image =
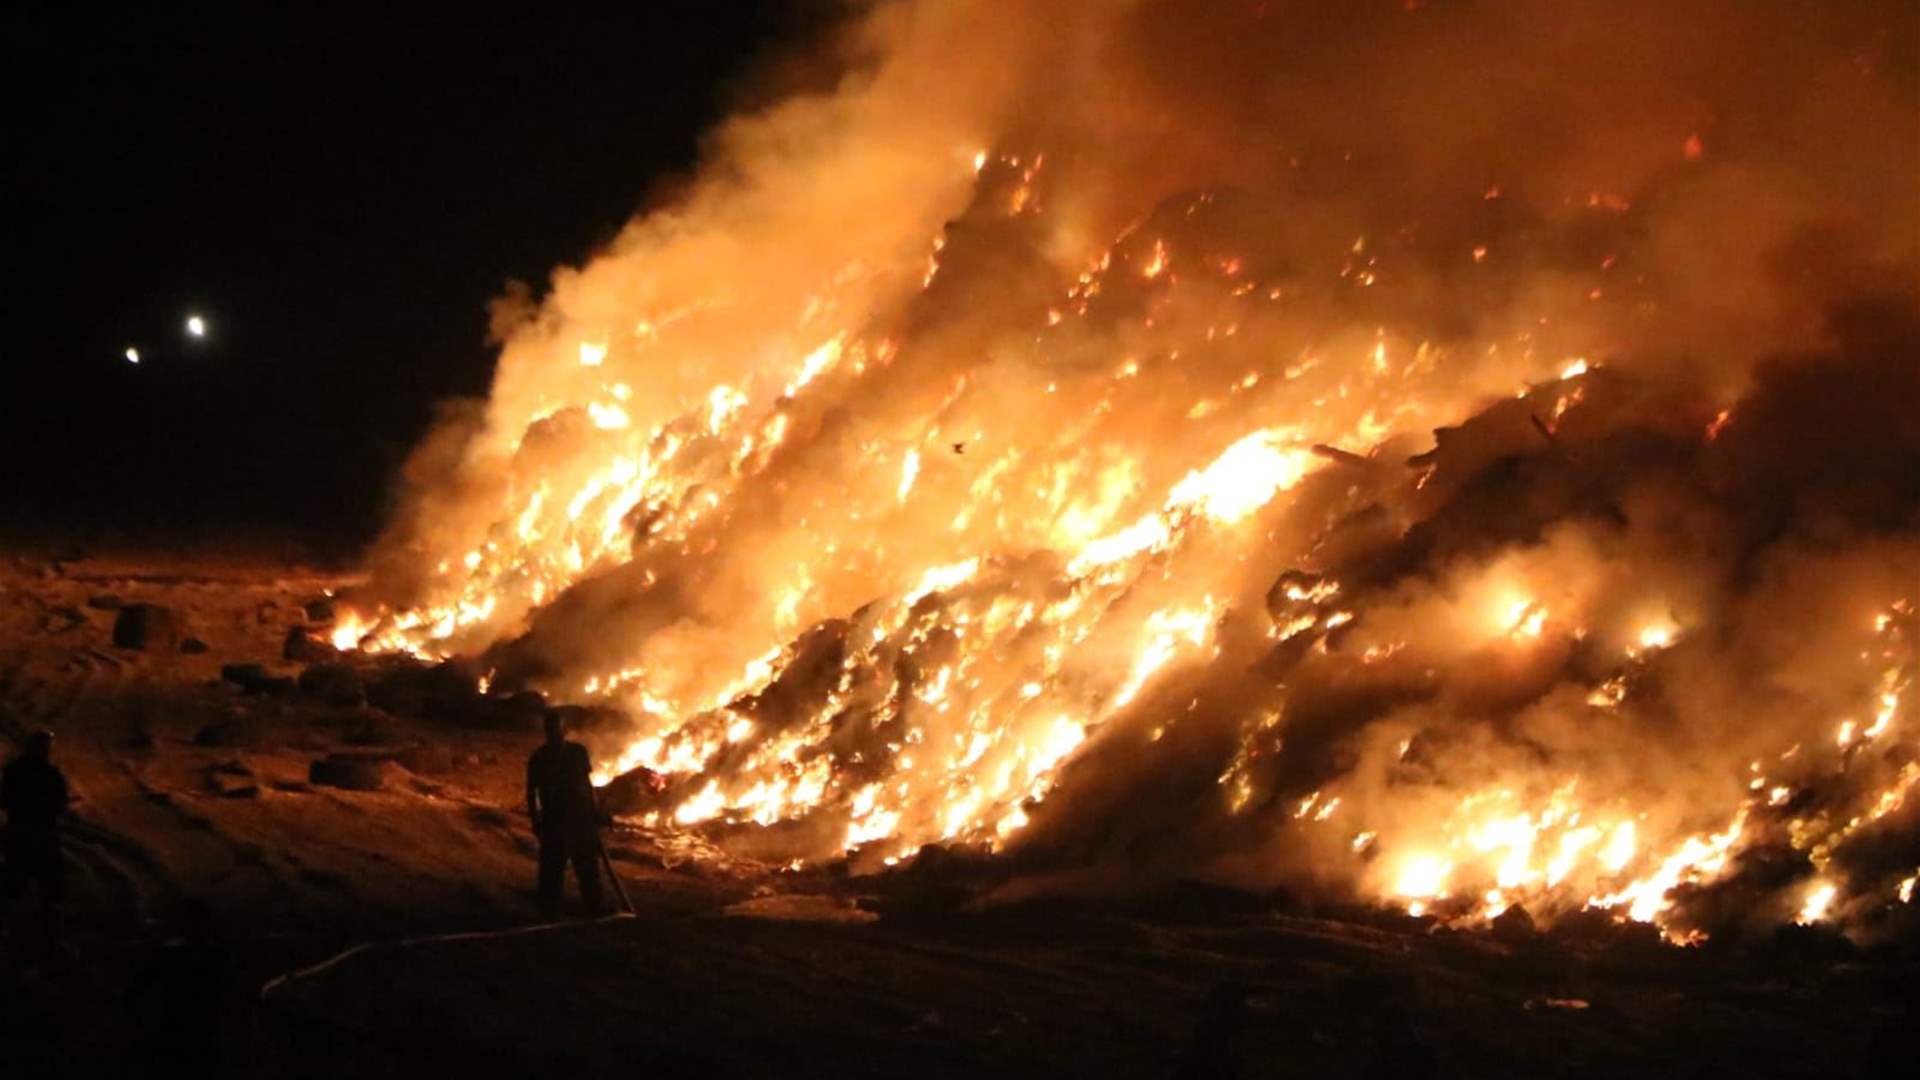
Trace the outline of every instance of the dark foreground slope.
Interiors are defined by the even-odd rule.
[[[1863,969],[1781,972],[1731,966],[1699,953],[1596,955],[1585,961],[1552,948],[1511,950],[1483,939],[1396,933],[1280,916],[1214,916],[1203,923],[1038,909],[906,924],[852,925],[740,917],[622,920],[499,939],[446,942],[363,954],[268,994],[262,1020],[289,1075],[403,1076],[423,1074],[773,1076],[1169,1076],[1211,1010],[1209,995],[1224,982],[1249,992],[1242,1033],[1230,1042],[1246,1076],[1414,1076],[1423,1060],[1447,1076],[1826,1076],[1862,1074],[1878,1017],[1871,975]]]

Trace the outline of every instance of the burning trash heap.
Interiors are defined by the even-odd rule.
[[[494,311],[502,352],[490,399],[452,408],[406,469],[404,498],[334,642],[342,648],[470,660],[493,687],[622,710],[629,723],[601,753],[605,781],[640,770],[658,782],[634,813],[778,858],[890,866],[933,844],[973,850],[1065,890],[1192,876],[1297,887],[1455,920],[1597,911],[1687,939],[1724,928],[1824,921],[1870,936],[1911,917],[1920,793],[1920,221],[1914,12],[1893,4],[1751,9],[1663,4],[1090,4],[883,4],[850,29],[791,93],[722,127],[697,178],[535,302],[516,289]]]

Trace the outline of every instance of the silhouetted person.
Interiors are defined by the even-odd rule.
[[[136,1076],[209,1078],[221,1075],[220,1020],[231,980],[227,956],[217,941],[212,910],[204,901],[190,898],[179,907],[179,934],[162,945],[136,977],[126,996],[137,1035],[129,1070]]]
[[[541,913],[549,919],[557,915],[562,897],[566,864],[571,861],[584,905],[596,915],[603,909],[598,862],[600,855],[599,821],[591,780],[591,765],[586,747],[566,739],[564,719],[550,712],[545,720],[546,740],[528,759],[526,793],[528,811],[539,842],[538,890]]]
[[[0,835],[0,848],[4,849],[5,866],[0,878],[7,900],[19,897],[31,885],[37,884],[50,910],[65,895],[66,873],[61,851],[58,827],[72,800],[65,777],[52,760],[53,734],[43,730],[30,736],[24,751],[0,771],[0,809],[5,811],[7,821]]]
[[[1221,983],[1212,988],[1193,1031],[1173,1073],[1174,1080],[1230,1080],[1241,1075],[1239,1040],[1245,1025],[1248,991],[1246,987],[1232,983]]]

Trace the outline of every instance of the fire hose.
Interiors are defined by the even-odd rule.
[[[424,945],[465,941],[499,939],[557,930],[582,925],[574,921],[561,921],[489,931],[474,931],[422,936],[387,942],[362,942],[316,964],[284,973],[266,981],[257,992],[257,998],[263,1001],[272,993],[285,984],[320,974],[360,954],[384,947],[402,949]],[[589,924],[634,917],[635,911],[629,895],[615,870],[605,844],[597,842],[601,863],[622,906],[621,912],[587,921]]]
[[[466,941],[502,939],[632,918],[631,911],[584,921],[566,921],[536,924],[489,931],[474,931],[422,936],[382,942],[362,942],[316,964],[284,973],[268,980],[260,986],[256,998],[264,1000],[283,985],[323,973],[358,955],[381,948],[404,949],[425,945]]]
[[[256,998],[262,1001],[283,985],[320,974],[358,955],[380,948],[404,949],[424,945],[465,941],[501,939],[582,926],[578,921],[558,921],[489,931],[474,931],[429,935],[384,942],[362,942],[313,965],[281,974],[262,983]],[[620,912],[586,921],[590,924],[635,917],[635,910],[629,895],[615,869],[606,846],[596,833],[596,845],[599,851],[600,865],[604,869],[621,904]]]
[[[604,869],[621,904],[623,912],[628,915],[634,914],[634,907],[626,890],[612,863],[607,847],[596,834],[596,845],[599,850],[601,864]]]

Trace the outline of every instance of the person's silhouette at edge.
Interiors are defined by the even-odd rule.
[[[177,935],[165,941],[138,972],[125,997],[136,1031],[128,1071],[137,1076],[206,1078],[222,1075],[220,1022],[231,979],[227,956],[219,944],[212,908],[202,899],[183,900],[177,913]]]
[[[0,831],[0,852],[4,853],[4,869],[0,869],[0,891],[9,902],[24,894],[30,886],[37,885],[49,912],[56,908],[66,893],[66,869],[62,856],[59,826],[72,801],[67,781],[52,759],[54,736],[50,731],[39,731],[28,737],[24,750],[0,771],[0,809],[6,813],[6,825]]]
[[[592,786],[590,757],[584,745],[566,740],[564,716],[550,712],[545,719],[546,741],[531,754],[527,765],[526,796],[528,812],[539,843],[538,889],[541,914],[550,920],[558,915],[563,892],[566,865],[571,862],[583,902],[593,915],[603,911],[598,861],[600,856],[599,820]]]

